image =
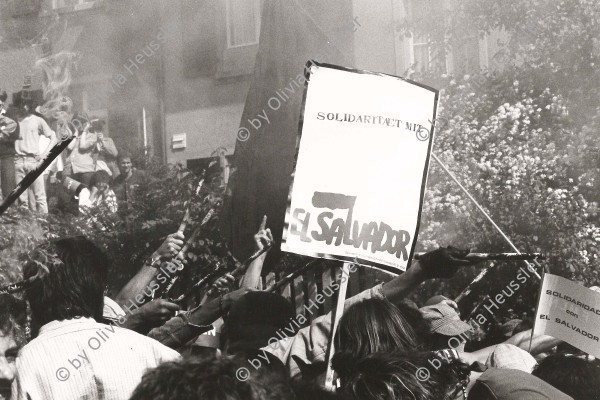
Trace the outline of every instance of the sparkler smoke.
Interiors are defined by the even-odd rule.
[[[77,54],[68,52],[62,52],[40,59],[36,62],[36,66],[42,70],[43,76],[43,87],[45,103],[40,108],[40,113],[46,118],[56,120],[59,125],[67,125],[73,116],[73,102],[67,95],[72,78],[72,71],[75,67],[79,57]]]

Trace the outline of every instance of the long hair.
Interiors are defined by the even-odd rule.
[[[398,399],[421,400],[447,400],[454,399],[458,391],[466,386],[469,374],[468,366],[458,361],[440,364],[437,369],[428,362],[435,357],[432,353],[410,352],[387,352],[371,354],[360,359],[338,359],[338,363],[343,362],[348,372],[347,376],[342,381],[341,393],[345,399],[368,400],[394,400]]]
[[[100,321],[102,316],[103,306],[103,296],[108,273],[109,263],[105,254],[95,245],[83,236],[60,239],[37,247],[31,254],[23,269],[25,279],[34,278],[31,285],[26,289],[26,297],[30,304],[32,316],[32,321],[37,328],[54,320],[62,320],[77,317],[90,317]]]
[[[420,344],[414,329],[399,309],[388,301],[374,298],[362,301],[351,306],[341,317],[335,339],[335,348],[349,354],[354,358],[358,359],[375,352],[386,352],[403,350],[407,351],[416,349]]]

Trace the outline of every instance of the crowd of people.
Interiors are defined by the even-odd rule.
[[[57,157],[35,181],[22,193],[17,201],[20,208],[43,214],[47,213],[53,209],[77,214],[81,211],[101,207],[106,208],[109,212],[116,213],[120,204],[124,207],[130,206],[136,187],[147,184],[148,178],[146,173],[133,167],[131,154],[124,150],[119,151],[111,138],[106,135],[105,122],[100,118],[77,115],[68,127],[61,126],[53,129],[39,112],[33,100],[24,98],[16,105],[9,106],[5,104],[8,95],[3,91],[0,95],[0,183],[3,197],[8,196],[15,186],[45,158],[61,136],[56,133],[60,129],[68,129],[74,138],[63,153]]]
[[[386,400],[391,399],[436,400],[467,399],[600,399],[600,361],[553,337],[532,334],[531,328],[519,323],[507,324],[507,336],[480,350],[468,351],[474,326],[462,320],[457,304],[440,293],[419,306],[406,298],[424,281],[450,278],[461,268],[476,263],[465,251],[450,247],[434,250],[413,261],[405,273],[345,300],[343,313],[334,332],[332,314],[316,316],[320,293],[299,314],[286,297],[260,287],[265,253],[252,261],[241,279],[228,274],[218,278],[198,306],[184,311],[176,301],[157,296],[182,265],[175,257],[184,245],[185,236],[179,231],[169,236],[113,299],[106,290],[110,265],[107,255],[86,237],[67,237],[46,242],[29,253],[23,268],[22,292],[0,294],[0,399],[95,399],[168,400],[215,399],[219,400],[324,399]],[[137,187],[148,184],[146,173],[133,167],[131,155],[118,149],[105,133],[102,119],[81,119],[65,154],[20,197],[19,205],[41,213],[48,213],[47,183],[59,177],[59,194],[67,203],[76,201],[75,212],[101,206],[114,213],[131,202]],[[26,100],[14,114],[5,111],[3,94],[0,105],[0,150],[2,179],[20,180],[42,160],[57,141],[56,133]],[[264,221],[254,238],[257,254],[275,241]],[[221,333],[218,342],[211,345],[199,338],[218,325]],[[327,296],[333,296],[342,276],[322,290]],[[327,385],[328,368],[333,369],[333,383]]]
[[[273,292],[260,290],[264,255],[252,261],[241,280],[227,274],[215,281],[216,291],[206,294],[200,305],[185,312],[173,301],[153,297],[165,271],[176,272],[178,264],[172,261],[185,242],[181,232],[170,235],[112,300],[106,293],[109,259],[94,243],[83,237],[68,237],[38,245],[23,267],[24,293],[20,296],[0,294],[0,390],[7,399],[147,399],[166,400],[207,399],[432,399],[597,399],[600,386],[600,362],[553,337],[534,335],[530,342],[531,331],[514,332],[507,340],[473,352],[464,351],[472,326],[461,320],[456,303],[441,295],[436,296],[420,307],[405,298],[425,280],[451,278],[459,268],[475,263],[464,252],[450,247],[431,251],[412,263],[405,273],[347,299],[331,348],[332,314],[321,315],[309,321],[306,316],[319,308],[309,304],[299,315],[287,299]],[[199,346],[195,338],[222,323],[220,342],[212,348]],[[258,251],[274,240],[269,229],[261,228],[254,238]],[[334,349],[331,365],[335,375],[334,388],[325,385],[329,348]]]

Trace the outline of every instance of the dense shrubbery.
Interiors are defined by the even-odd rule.
[[[42,216],[20,211],[14,206],[0,218],[0,284],[18,281],[20,273],[20,266],[30,250],[43,240],[72,235],[86,235],[107,252],[112,262],[112,269],[109,280],[109,290],[114,294],[134,275],[145,259],[157,248],[167,235],[176,232],[183,218],[187,203],[192,204],[192,223],[188,224],[186,235],[191,235],[192,226],[202,219],[210,209],[216,210],[214,215],[204,227],[199,239],[189,251],[190,262],[185,271],[187,279],[181,280],[191,284],[196,277],[204,274],[204,269],[232,263],[218,230],[223,190],[219,173],[207,176],[199,195],[195,194],[200,177],[177,169],[167,169],[154,164],[148,166],[153,179],[149,186],[140,190],[131,210],[124,215],[121,209],[117,216],[102,207],[82,216],[61,213]]]

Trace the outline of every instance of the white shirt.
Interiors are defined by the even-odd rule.
[[[62,321],[53,321],[41,327],[39,335],[23,348],[17,358],[16,363],[17,374],[12,386],[12,399],[35,400],[55,399],[66,400],[70,399],[127,400],[141,380],[142,376],[147,369],[153,368],[162,362],[175,360],[180,357],[178,353],[154,340],[130,330],[111,325],[101,324],[90,318],[78,318]]]
[[[50,138],[53,131],[49,127],[45,120],[35,115],[30,115],[19,121],[21,139],[15,140],[15,151],[17,155],[27,155],[31,156],[40,154],[40,150],[39,139],[42,135]]]
[[[54,159],[54,161],[44,170],[43,174],[46,175],[52,172],[62,172],[64,168],[61,154]],[[51,137],[55,137],[57,136],[53,130],[50,137],[40,136],[39,143],[39,154],[43,154],[47,150],[50,143],[51,143]]]

